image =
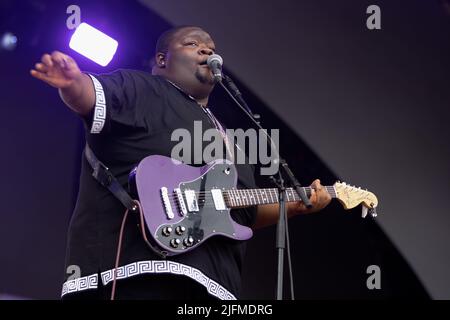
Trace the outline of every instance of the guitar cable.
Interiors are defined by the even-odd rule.
[[[121,248],[122,244],[124,227],[128,216],[129,210],[130,209],[126,209],[122,222],[119,235],[118,247],[117,248],[115,265],[113,273],[113,282],[110,300],[114,300],[115,296],[115,292],[117,280],[117,271],[120,258]]]
[[[118,245],[117,247],[115,265],[113,275],[113,282],[110,300],[115,300],[115,295],[117,279],[117,271],[119,263],[122,246],[123,236],[125,224],[129,213],[129,209],[127,209],[124,214],[119,235]],[[140,223],[141,230],[144,240],[149,247],[153,248],[147,237],[145,230],[145,225],[142,206],[138,200],[133,200],[139,209]],[[161,257],[165,258],[168,252],[162,251],[160,253]]]

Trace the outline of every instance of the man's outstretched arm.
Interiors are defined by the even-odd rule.
[[[82,73],[74,59],[69,56],[58,51],[55,51],[51,54],[44,54],[41,59],[41,62],[35,64],[35,68],[30,71],[31,75],[36,78],[43,81],[52,86],[59,89],[59,93],[61,98],[68,107],[78,114],[85,116],[91,112],[95,104],[95,93],[92,81],[88,75]]]

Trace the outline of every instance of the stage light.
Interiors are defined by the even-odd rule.
[[[118,42],[104,33],[85,23],[81,23],[75,31],[70,41],[69,46],[73,50],[90,59],[102,66],[106,66],[112,59],[118,47]]]
[[[0,41],[0,49],[11,51],[12,51],[16,48],[17,44],[17,37],[13,34],[9,32],[7,32],[3,34]]]

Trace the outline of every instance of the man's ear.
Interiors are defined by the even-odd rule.
[[[161,68],[165,68],[165,54],[160,52],[156,56],[156,63],[157,67]]]

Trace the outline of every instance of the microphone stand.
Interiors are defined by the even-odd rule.
[[[221,80],[219,83],[246,115],[255,123],[257,127],[263,131],[265,135],[269,138],[269,142],[272,152],[274,152],[279,163],[281,170],[277,170],[279,178],[278,182],[272,175],[270,178],[277,186],[279,190],[279,219],[277,225],[276,247],[278,252],[277,292],[277,300],[282,300],[283,293],[284,254],[286,247],[286,241],[287,243],[288,267],[289,268],[291,285],[291,297],[294,301],[294,294],[292,268],[290,253],[288,227],[286,204],[285,196],[286,195],[282,170],[296,190],[302,201],[309,209],[312,206],[309,199],[306,194],[305,190],[301,186],[299,182],[295,177],[284,159],[281,159],[278,151],[272,139],[264,128],[260,124],[260,116],[252,112],[248,105],[242,97],[241,93],[231,79],[227,75],[223,75],[224,82],[228,85],[228,89]]]
[[[253,120],[255,120],[259,127],[260,127],[260,115],[258,114],[253,113],[252,111],[246,102],[243,98],[241,93],[230,77],[225,74],[224,73],[222,78],[223,80],[230,90],[232,94],[237,101],[240,106],[244,107],[246,114],[250,116]]]

